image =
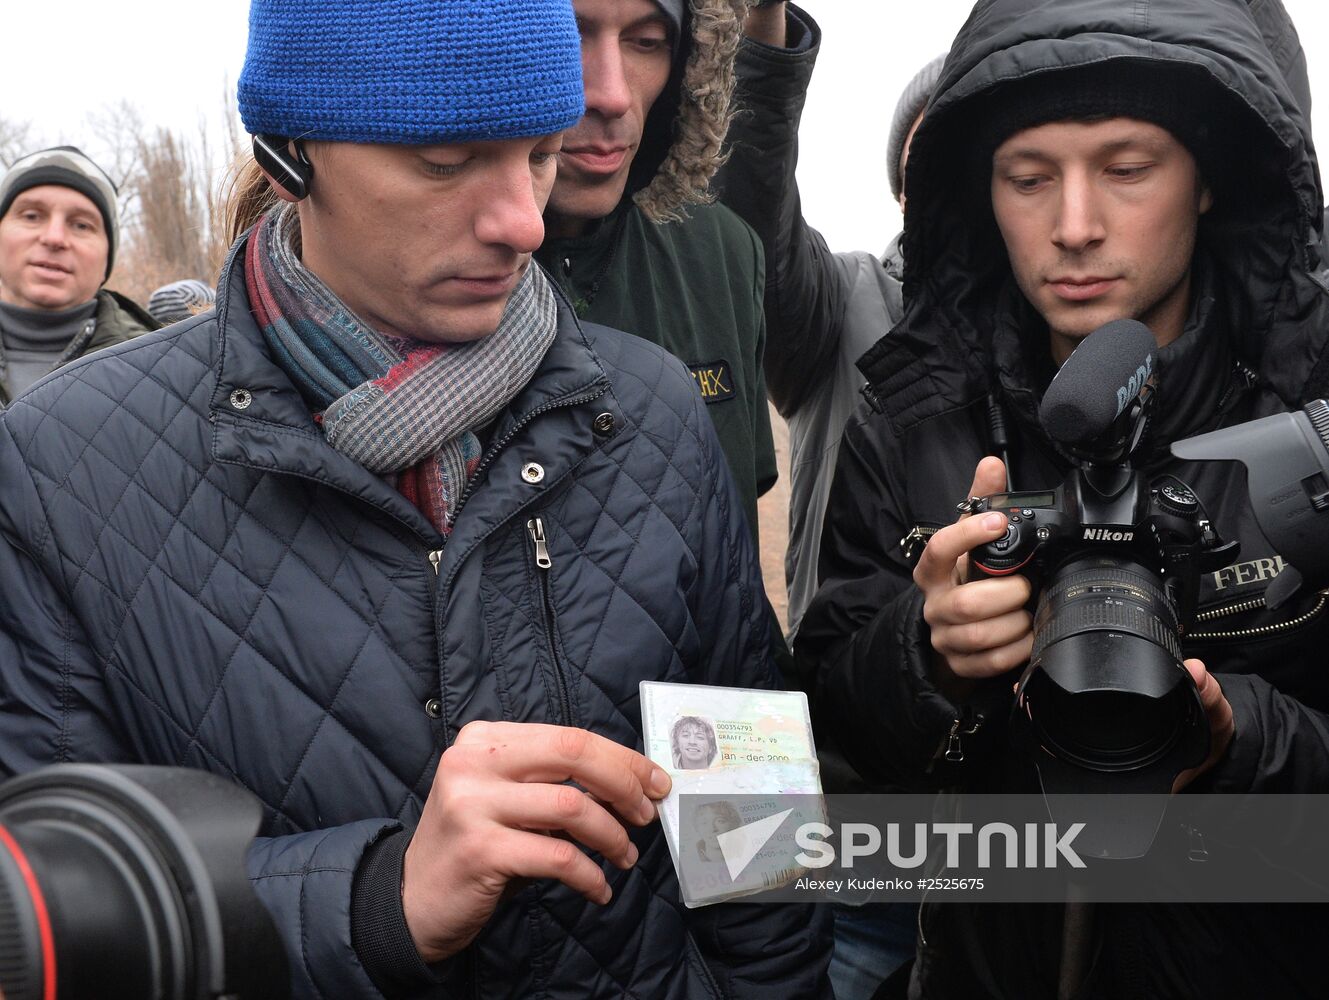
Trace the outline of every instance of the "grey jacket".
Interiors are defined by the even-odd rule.
[[[820,233],[803,219],[796,177],[799,122],[821,41],[820,28],[803,10],[789,5],[790,48],[777,49],[745,38],[738,51],[737,115],[730,130],[731,156],[720,176],[721,199],[759,234],[768,260],[765,299],[767,343],[764,363],[768,393],[790,428],[790,489],[789,544],[785,560],[790,638],[796,635],[804,611],[815,592],[822,525],[843,429],[858,403],[865,380],[854,364],[903,314],[898,238],[881,259],[866,252],[831,253]]]
[[[67,347],[57,368],[72,361],[108,347],[123,343],[143,333],[158,329],[161,325],[136,303],[122,294],[103,288],[96,293],[97,306],[93,319]],[[7,405],[14,398],[8,385],[0,380],[0,406]]]

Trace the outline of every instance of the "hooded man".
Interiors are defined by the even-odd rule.
[[[536,255],[570,297],[580,316],[628,331],[662,346],[686,363],[718,433],[755,537],[758,497],[773,485],[777,476],[762,367],[765,333],[762,308],[764,269],[761,248],[753,232],[730,211],[712,203],[708,184],[718,165],[730,115],[734,56],[740,35],[743,0],[573,0],[581,37],[586,109],[581,121],[567,133],[546,215],[547,239]]]
[[[803,622],[796,649],[817,674],[814,712],[865,778],[906,788],[1037,791],[1033,768],[1006,739],[1015,679],[1031,652],[1030,581],[1020,574],[966,582],[968,552],[1008,531],[1003,513],[954,520],[957,500],[1004,490],[1051,490],[1072,466],[1038,421],[1039,401],[1058,367],[1089,333],[1113,319],[1141,319],[1157,339],[1152,418],[1133,463],[1150,479],[1171,473],[1194,488],[1220,538],[1241,543],[1239,562],[1200,578],[1200,620],[1180,642],[1211,739],[1209,757],[1176,786],[1216,792],[1319,792],[1329,785],[1329,680],[1322,663],[1329,623],[1324,596],[1304,592],[1274,611],[1262,597],[1284,564],[1256,525],[1244,480],[1223,463],[1185,463],[1170,457],[1172,441],[1293,408],[1329,392],[1329,285],[1320,244],[1322,196],[1306,118],[1244,1],[1156,0],[1126,8],[1110,0],[997,0],[980,5],[957,37],[908,159],[904,319],[861,360],[873,405],[860,410],[845,432],[823,538],[820,588]],[[922,906],[913,993],[923,997],[1039,997],[1062,996],[1308,996],[1322,990],[1317,954],[1327,929],[1324,907],[1115,906],[1098,908],[1089,935],[1072,934],[1058,906],[942,904],[929,899]],[[1064,939],[1091,963],[1061,965]],[[1177,848],[1170,827],[1160,834],[1166,849]]]
[[[112,271],[119,234],[116,187],[104,171],[74,146],[48,148],[20,158],[0,177],[0,406],[8,403],[44,375],[77,358],[157,328],[158,324],[134,302],[102,287]]]
[[[252,880],[283,937],[295,996],[708,997],[826,996],[827,941],[810,907],[684,907],[656,809],[669,777],[642,755],[637,686],[645,679],[763,688],[774,684],[758,565],[733,484],[693,380],[674,358],[644,341],[579,321],[533,260],[562,137],[583,110],[577,25],[565,0],[254,0],[238,104],[276,203],[230,250],[214,309],[69,367],[20,399],[0,421],[0,775],[63,760],[189,765],[227,776],[265,803],[264,829],[247,856]]]
[[[880,256],[862,251],[831,252],[820,233],[803,218],[797,180],[799,122],[820,49],[822,31],[811,15],[794,4],[768,1],[750,10],[736,60],[735,117],[728,134],[729,154],[716,180],[722,202],[751,226],[761,239],[767,265],[765,300],[767,339],[764,367],[768,392],[779,413],[788,421],[790,437],[790,500],[789,551],[786,558],[789,634],[792,641],[817,584],[817,566],[823,518],[843,428],[858,401],[863,379],[854,362],[897,323],[903,314],[901,234],[895,236]],[[940,76],[944,54],[922,66],[900,94],[888,124],[886,175],[892,197],[905,209],[905,167],[911,140]],[[1304,54],[1296,29],[1280,0],[1252,0],[1250,11],[1307,121],[1311,101]]]

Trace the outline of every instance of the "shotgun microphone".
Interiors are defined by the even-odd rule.
[[[1101,439],[1141,392],[1154,370],[1155,337],[1146,325],[1134,320],[1124,319],[1108,323],[1087,336],[1062,365],[1045,393],[1039,412],[1040,419],[1049,436],[1063,445],[1085,446]]]

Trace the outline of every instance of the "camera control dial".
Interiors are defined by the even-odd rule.
[[[1171,514],[1185,517],[1189,517],[1198,513],[1200,508],[1199,501],[1189,488],[1178,482],[1174,481],[1165,484],[1158,489],[1156,496],[1160,508]]]

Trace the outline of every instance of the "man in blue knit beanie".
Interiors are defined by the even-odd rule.
[[[583,115],[579,32],[568,0],[253,0],[239,107],[274,202],[232,246],[213,309],[57,371],[0,416],[0,691],[0,777],[57,761],[190,765],[229,777],[263,801],[265,823],[247,858],[252,881],[282,936],[294,996],[826,997],[829,948],[821,915],[808,907],[736,905],[685,909],[656,810],[671,780],[643,755],[637,688],[646,679],[768,689],[776,684],[757,559],[739,498],[693,375],[658,347],[578,318],[535,263],[563,133]]]

